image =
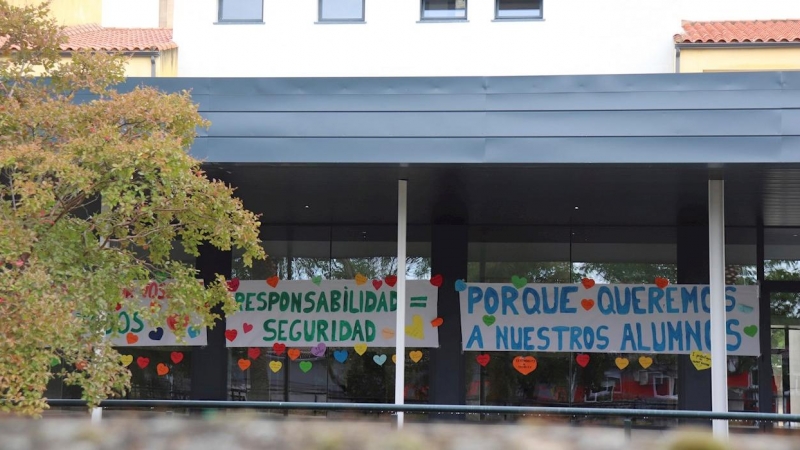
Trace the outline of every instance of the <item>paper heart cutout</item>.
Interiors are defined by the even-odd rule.
[[[362,356],[366,351],[368,347],[367,344],[362,343],[358,343],[353,346],[356,352],[359,356]]]
[[[198,337],[201,333],[201,331],[200,327],[194,326],[187,328],[187,333],[190,338],[194,338]]]
[[[282,366],[283,366],[282,362],[278,361],[270,361],[269,366],[270,370],[274,373],[276,373],[281,370]]]
[[[348,358],[348,354],[347,350],[337,350],[333,352],[334,359],[340,363],[344,363],[347,359]]]
[[[159,363],[156,368],[157,373],[159,376],[163,376],[169,373],[169,368],[163,363]]]
[[[115,307],[115,311],[120,311],[122,307],[122,305],[121,303],[117,303]],[[3,299],[0,299],[0,303],[2,302],[1,300]]]
[[[615,362],[616,365],[620,370],[624,370],[630,363],[630,361],[626,358],[620,357],[616,357]]]
[[[656,277],[654,282],[656,286],[662,289],[666,288],[669,284],[670,283],[668,279],[663,277]]]
[[[442,275],[438,274],[434,276],[430,279],[431,286],[432,285],[438,288],[439,286],[440,288],[443,283],[443,279]]]
[[[528,282],[527,278],[521,277],[515,275],[511,277],[511,280],[512,284],[515,288],[520,289],[525,286]]]
[[[152,340],[157,341],[162,339],[164,332],[163,328],[159,327],[155,328],[157,329],[151,331],[148,333],[148,337]]]
[[[396,285],[397,280],[397,276],[395,275],[389,275],[385,277],[385,281],[388,286],[393,287]]]
[[[120,355],[120,360],[123,366],[127,367],[128,366],[133,362],[133,356],[131,355]]]
[[[581,283],[585,289],[589,289],[595,286],[595,282],[593,279],[587,278],[583,278],[581,281]]]
[[[755,337],[758,332],[758,327],[755,325],[750,325],[745,327],[744,326],[743,330],[746,335],[750,337]]]
[[[482,318],[483,323],[487,326],[491,326],[495,323],[496,319],[494,315],[484,315]]]
[[[136,359],[137,365],[138,365],[140,369],[144,369],[148,366],[150,362],[150,358],[140,356]]]
[[[251,347],[250,349],[249,347],[247,353],[249,358],[254,360],[259,358],[261,352],[259,348]]]
[[[266,282],[270,287],[275,288],[276,288],[279,282],[279,277],[275,276],[273,276],[268,278],[267,278]]]
[[[578,365],[585,368],[588,364],[590,360],[590,358],[588,354],[580,354],[576,356],[576,361]]]
[[[126,334],[126,342],[131,345],[136,343],[139,339],[139,337],[135,334],[131,332],[130,332]]]
[[[410,352],[409,353],[409,357],[414,363],[418,363],[422,358],[424,354],[420,351],[412,351]]]
[[[595,303],[593,299],[585,299],[581,300],[581,306],[587,311],[591,310],[594,307]]]
[[[321,284],[322,278],[321,276],[316,276],[312,277],[312,283],[318,286],[322,285]]]
[[[303,361],[299,363],[299,365],[300,369],[305,373],[309,372],[311,369],[313,365],[310,361]]]
[[[166,272],[162,271],[155,271],[154,276],[155,280],[160,283],[164,282],[167,278],[168,276]]]
[[[435,328],[436,328],[442,325],[443,324],[443,320],[441,317],[437,317],[431,321],[431,326]]]
[[[315,346],[311,348],[311,354],[317,357],[321,357],[324,356],[326,350],[326,346],[324,343],[320,343]]]
[[[375,355],[373,356],[373,360],[377,365],[381,366],[385,363],[387,359],[387,355],[383,354],[379,355]]]
[[[532,356],[518,356],[514,358],[512,363],[513,367],[519,372],[524,375],[527,375],[536,370],[538,364],[536,359]]]
[[[179,319],[177,315],[170,315],[167,319],[167,324],[170,329],[174,331],[176,330],[179,325],[179,324],[178,323]],[[189,318],[188,316],[184,316],[182,325],[180,325],[183,328],[187,327],[189,322]]]
[[[707,353],[697,350],[690,353],[690,360],[695,367],[698,371],[710,369],[711,367],[711,354]]]
[[[240,370],[244,371],[248,369],[251,365],[251,361],[248,359],[243,359],[243,358],[238,360],[238,365],[240,369]]]
[[[58,366],[61,362],[60,358],[56,357],[51,357],[49,364],[52,367]],[[132,358],[131,356],[131,360],[132,362]]]
[[[395,337],[395,333],[393,329],[387,328],[385,328],[381,330],[382,337],[385,339],[390,339]]]
[[[248,323],[244,322],[242,326],[243,331],[245,334],[248,333],[254,329],[253,325]]]
[[[288,350],[287,354],[290,359],[294,361],[295,360],[301,355],[301,351],[299,349],[293,348]]]
[[[746,313],[750,313],[754,311],[754,308],[751,306],[743,304],[739,304],[738,303],[737,308],[740,312]]]
[[[645,356],[640,356],[638,359],[639,364],[643,369],[647,369],[648,368],[653,364],[653,360],[651,357]]]
[[[379,290],[383,284],[384,283],[380,280],[373,280],[372,283],[374,289]]]
[[[178,364],[183,360],[184,356],[185,355],[181,352],[171,352],[170,358],[173,363],[174,364]]]
[[[274,353],[279,356],[283,354],[286,349],[286,345],[282,343],[277,343],[277,342],[273,344],[272,348]]]
[[[490,361],[491,358],[489,354],[481,354],[476,356],[476,359],[477,363],[483,367],[486,367]]]
[[[359,286],[364,284],[367,282],[367,278],[363,275],[359,273],[355,275],[355,284]]]
[[[227,281],[227,290],[230,292],[235,292],[239,289],[240,282],[239,278],[234,278],[232,279]]]
[[[86,369],[88,367],[88,363],[86,361],[82,360],[81,361],[77,361],[75,364],[75,366],[78,371],[82,371]]]
[[[467,289],[467,285],[465,281],[461,279],[459,279],[455,281],[455,289],[457,292],[461,292]]]
[[[395,353],[394,355],[393,353],[392,358],[393,363],[395,363],[395,365],[397,361],[397,357]]]
[[[233,342],[236,338],[238,335],[238,331],[235,329],[230,329],[225,331],[225,336],[228,341]]]
[[[411,325],[407,325],[405,328],[407,336],[415,339],[422,340],[424,339],[424,329],[423,320],[421,316],[416,314],[412,316],[412,321]]]

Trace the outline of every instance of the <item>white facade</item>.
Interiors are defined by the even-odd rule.
[[[114,28],[157,28],[159,25],[159,0],[102,0],[102,26]]]
[[[494,21],[495,0],[468,0],[468,21],[452,23],[420,23],[420,0],[366,0],[365,23],[317,24],[318,0],[264,0],[264,24],[217,24],[219,0],[174,0],[174,39],[179,45],[179,75],[191,77],[314,77],[365,76],[503,76],[526,75],[649,73],[674,72],[674,35],[681,32],[681,21],[780,19],[800,19],[800,0],[543,0],[543,20],[506,22]],[[124,0],[105,0],[116,3]]]

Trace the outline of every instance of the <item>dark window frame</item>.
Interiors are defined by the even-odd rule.
[[[361,0],[362,4],[361,9],[361,18],[359,19],[350,18],[346,19],[327,19],[323,18],[322,13],[323,9],[323,4],[325,0],[318,0],[318,16],[317,23],[364,23],[365,21],[366,11],[365,6],[366,0]]]
[[[426,8],[425,10],[426,3],[430,0],[420,0],[420,22],[463,22],[468,21],[468,15],[469,7],[468,0],[464,0],[465,4],[464,13],[464,17],[454,17],[450,18],[446,17],[426,17],[425,14]]]
[[[260,0],[261,4],[261,17],[257,19],[225,19],[223,16],[223,4],[225,0],[218,0],[218,14],[216,23],[221,24],[263,24],[264,14],[264,0]]]
[[[495,21],[517,21],[521,20],[525,21],[530,20],[542,20],[544,16],[543,13],[544,0],[539,0],[540,5],[538,15],[523,16],[509,17],[501,17],[499,13],[500,11],[500,4],[502,0],[495,0]]]

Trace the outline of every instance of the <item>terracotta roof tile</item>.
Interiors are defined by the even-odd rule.
[[[800,42],[800,20],[772,20],[762,21],[732,21],[710,22],[693,22],[685,21],[681,24],[685,33],[674,35],[675,43],[763,43]]]
[[[157,51],[177,48],[177,44],[172,39],[172,29],[156,28],[105,28],[95,24],[86,24],[64,28],[64,35],[68,37],[68,42],[61,45],[61,49],[65,51],[90,50],[103,51],[121,51],[125,52],[138,51]],[[0,47],[5,43],[6,38],[0,36]]]

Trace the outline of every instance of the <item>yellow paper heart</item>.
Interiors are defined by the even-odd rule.
[[[412,318],[412,324],[406,326],[406,335],[412,338],[422,340],[424,339],[424,331],[423,320],[420,315],[414,315]]]
[[[355,344],[353,347],[358,355],[363,355],[366,351],[368,347],[367,345],[363,343],[358,343],[360,344]]]
[[[389,340],[387,339],[391,339],[395,337],[395,333],[393,329],[388,328],[384,328],[381,332],[383,338]]]
[[[649,368],[652,364],[654,360],[650,357],[646,356],[640,356],[638,360],[639,363],[641,367],[645,369]]]
[[[355,276],[355,279],[356,285],[360,285],[359,286],[364,284],[367,282],[367,278],[363,275],[359,273]]]
[[[698,350],[694,350],[690,355],[690,360],[698,371],[702,370],[706,370],[711,368],[711,354],[707,353]]]
[[[616,366],[621,370],[625,369],[629,364],[630,363],[628,359],[626,358],[620,357],[616,357],[615,362]]]
[[[282,362],[278,361],[271,361],[269,364],[270,369],[275,373],[276,373],[281,370],[283,365]]]
[[[397,356],[398,355],[394,354],[392,356],[392,360],[396,365],[397,361]]]
[[[415,363],[419,362],[422,358],[423,354],[421,351],[410,351],[409,354],[410,359]]]
[[[133,361],[133,356],[131,355],[121,355],[120,358],[121,361],[124,366],[129,366]]]

